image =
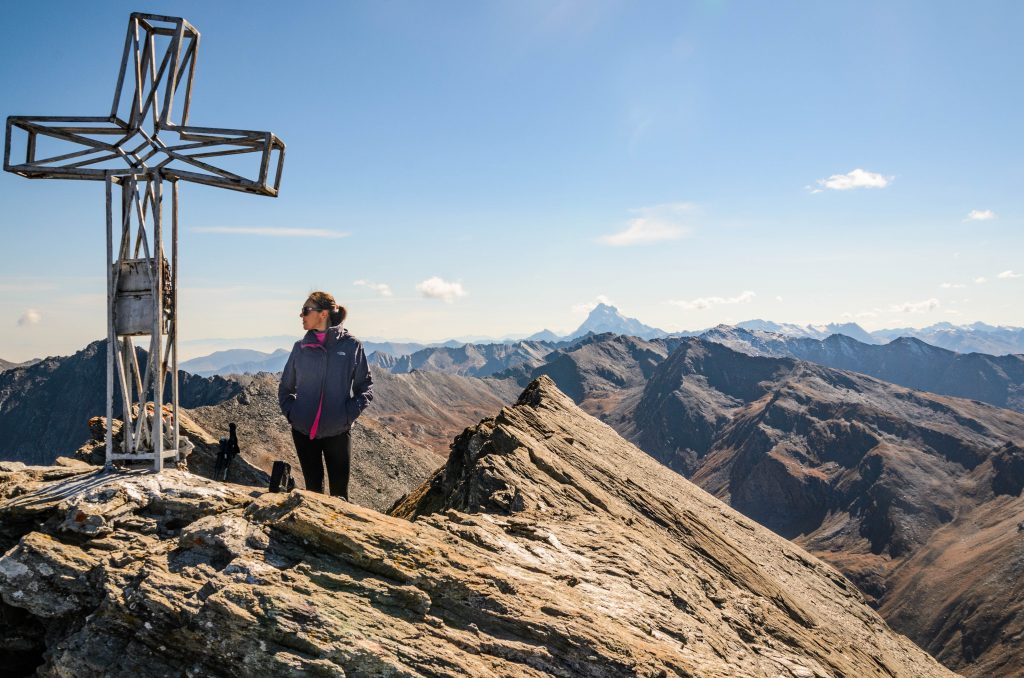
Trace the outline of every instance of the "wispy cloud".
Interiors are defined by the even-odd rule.
[[[237,235],[251,235],[275,237],[310,238],[320,238],[335,239],[348,237],[350,233],[327,229],[306,228],[266,227],[247,227],[213,226],[211,227],[196,227],[191,230],[200,233],[224,234]]]
[[[1000,279],[1010,279],[1019,278],[1023,275],[1015,272],[1011,270],[1000,272],[997,277]]]
[[[746,290],[742,292],[738,295],[731,297],[711,296],[713,297],[704,297],[691,300],[671,300],[669,303],[680,307],[686,310],[705,310],[718,305],[723,305],[745,303],[751,302],[756,295],[753,291]]]
[[[38,310],[29,308],[17,319],[17,326],[22,327],[36,325],[40,323],[42,319],[42,315]]]
[[[384,283],[376,283],[369,281],[360,279],[353,282],[354,285],[368,288],[376,292],[381,296],[386,297],[391,297],[393,293],[390,286]]]
[[[826,190],[849,190],[859,188],[885,188],[893,179],[892,175],[887,177],[879,173],[872,172],[857,168],[845,174],[836,174],[816,181],[817,188],[812,189],[812,193],[817,193]]]
[[[452,303],[456,298],[465,297],[467,293],[460,282],[455,282],[447,281],[438,276],[434,276],[421,282],[416,285],[416,289],[420,292],[423,297],[428,298],[441,300],[447,303]]]
[[[894,313],[913,313],[913,314],[930,312],[938,309],[941,305],[938,299],[932,298],[918,302],[906,302],[899,304],[893,304],[889,306],[888,311]]]
[[[987,209],[983,210],[971,210],[963,221],[983,221],[996,219],[997,215],[992,210]]]
[[[578,315],[588,314],[599,304],[614,306],[614,305],[610,298],[602,294],[596,297],[593,301],[574,304],[571,308],[571,312]]]
[[[988,282],[987,278],[983,276],[979,276],[979,277],[974,278],[973,282],[976,284],[984,284]]]
[[[940,288],[945,289],[960,289],[967,287],[964,284],[944,282],[940,284]]]
[[[670,203],[633,210],[638,215],[628,221],[625,229],[616,233],[600,236],[599,241],[610,246],[626,246],[646,244],[683,238],[691,233],[692,229],[684,223],[685,217],[693,211],[694,206],[688,203]]]

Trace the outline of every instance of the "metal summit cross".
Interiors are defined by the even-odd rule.
[[[178,181],[182,180],[274,197],[278,194],[286,146],[271,132],[199,127],[187,125],[200,33],[183,18],[134,13],[130,17],[110,115],[93,117],[42,117],[12,116],[7,119],[3,169],[28,178],[94,180],[106,183],[107,354],[106,415],[109,423],[114,415],[115,387],[123,405],[123,442],[115,452],[110,425],[106,435],[106,466],[110,467],[116,462],[149,461],[158,472],[168,457],[180,460],[177,357]],[[165,256],[163,204],[168,183],[171,200],[171,262]],[[150,336],[146,369],[140,366],[133,337]],[[167,380],[170,376],[171,412],[167,418],[163,406]],[[175,98],[184,79],[180,113],[175,117]],[[119,236],[115,241],[115,208],[120,211]],[[151,394],[153,411],[147,415],[147,396]]]

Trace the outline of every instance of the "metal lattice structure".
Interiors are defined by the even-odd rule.
[[[178,184],[181,180],[274,197],[278,195],[286,145],[270,132],[192,126],[188,123],[200,33],[183,18],[134,13],[130,18],[110,115],[97,117],[13,116],[7,118],[3,169],[30,179],[102,180],[106,188],[107,316],[108,333],[106,414],[109,422],[114,416],[115,387],[123,405],[123,443],[115,450],[109,425],[106,440],[106,464],[151,460],[154,470],[161,470],[166,458],[180,459],[177,356]],[[134,337],[149,336],[148,359],[144,367],[137,358]],[[170,195],[170,262],[167,258],[164,201]],[[171,413],[165,415],[165,385],[170,377]],[[147,413],[148,394],[152,397],[152,414]]]

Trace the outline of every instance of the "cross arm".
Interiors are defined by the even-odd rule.
[[[174,126],[158,128],[150,132],[140,128],[133,128],[117,117],[12,116],[7,119],[4,155],[4,170],[29,178],[103,180],[107,177],[158,173],[165,178],[186,181],[268,196],[277,196],[279,189],[286,145],[271,132],[192,126]],[[213,160],[246,155],[254,159],[235,157],[219,166]],[[16,136],[24,139],[16,151],[14,141]]]
[[[90,166],[120,157],[116,144],[127,132],[125,124],[115,118],[80,116],[9,116],[6,122],[4,153],[4,170],[29,178],[50,178],[103,180],[109,171]],[[14,146],[20,136],[24,142],[17,150]],[[40,141],[47,146],[46,150],[40,149]]]
[[[275,197],[279,191],[285,153],[285,144],[271,132],[190,126],[173,127],[179,138],[179,143],[162,147],[162,151],[167,157],[160,162],[161,170],[165,176],[218,187]],[[252,163],[239,163],[240,167],[235,171],[213,164],[212,159],[243,155],[252,154],[258,162]]]

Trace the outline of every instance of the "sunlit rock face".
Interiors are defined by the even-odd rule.
[[[458,437],[444,468],[385,513],[299,490],[282,494],[210,481],[183,471],[102,475],[81,465],[48,468],[0,465],[0,531],[1,661],[51,676],[126,675],[401,675],[937,676],[952,675],[905,638],[892,632],[864,603],[855,588],[829,567],[690,484],[581,411],[545,377],[531,384],[516,403]]]

